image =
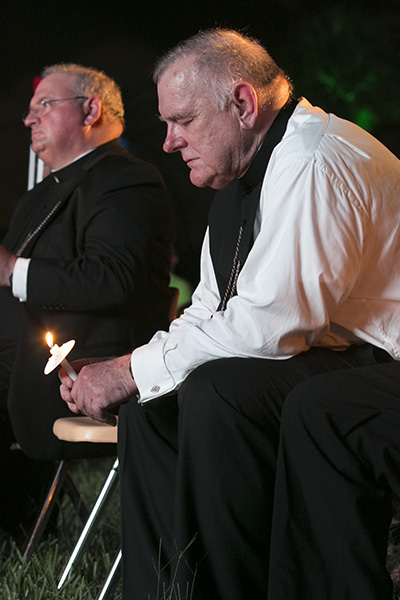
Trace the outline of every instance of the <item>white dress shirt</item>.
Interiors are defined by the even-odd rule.
[[[132,372],[139,389],[141,403],[175,391],[193,369],[207,361],[227,357],[253,357],[273,359],[287,359],[315,345],[344,350],[351,343],[369,342],[387,351],[395,360],[400,360],[400,161],[374,138],[357,126],[312,106],[303,98],[290,118],[284,136],[273,152],[264,178],[255,226],[255,241],[238,279],[236,295],[229,301],[225,312],[217,311],[220,298],[209,250],[208,230],[202,248],[200,283],[194,293],[191,305],[180,318],[172,323],[169,332],[158,332],[149,343],[135,350],[131,359]]]

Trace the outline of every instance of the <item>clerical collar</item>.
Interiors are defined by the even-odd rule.
[[[84,162],[84,159],[98,148],[93,148],[76,158],[73,162],[68,165],[57,170],[51,170],[51,173],[55,181],[58,183],[65,181],[75,176],[76,173],[80,168]]]
[[[265,174],[265,166],[268,162],[273,150],[282,138],[286,130],[287,123],[295,109],[298,103],[290,99],[280,111],[273,122],[264,139],[252,160],[249,167],[240,180],[251,190],[255,188],[257,184],[261,182]]]

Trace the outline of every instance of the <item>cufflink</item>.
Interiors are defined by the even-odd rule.
[[[160,386],[156,385],[154,385],[150,390],[150,392],[156,393],[160,391]]]

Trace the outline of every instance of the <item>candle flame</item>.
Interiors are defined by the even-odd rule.
[[[53,337],[51,333],[49,331],[46,335],[46,341],[49,347],[52,348],[54,344],[53,343]]]

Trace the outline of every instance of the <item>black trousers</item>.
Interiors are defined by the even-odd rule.
[[[24,541],[27,532],[31,529],[33,521],[42,502],[55,472],[54,460],[65,458],[81,458],[94,456],[113,455],[115,450],[111,444],[73,443],[61,442],[58,456],[53,449],[53,460],[37,460],[29,457],[21,451],[10,450],[10,447],[17,439],[12,426],[8,401],[11,374],[15,357],[15,349],[12,344],[0,343],[0,479],[1,483],[0,496],[0,543],[5,535],[11,535],[17,541]],[[37,410],[37,422],[31,418],[27,421],[30,425],[30,432],[25,427],[25,436],[30,435],[33,447],[36,439],[43,445],[43,438],[49,438],[52,434],[48,416],[50,403],[57,403],[51,414],[56,414],[60,405],[60,417],[69,413],[64,402],[59,398],[57,374],[53,394],[41,395],[33,387],[31,396],[27,396],[21,404],[20,419],[24,417],[23,406],[34,400],[37,406],[41,405],[42,411]],[[49,431],[41,430],[38,425],[40,418],[47,423]],[[47,414],[47,420],[43,413]]]
[[[295,598],[317,600],[392,600],[392,584],[385,567],[389,527],[392,516],[392,494],[400,495],[400,363],[394,362],[321,375],[310,379],[299,385],[287,398],[282,416],[280,449],[277,470],[268,600]]]
[[[3,345],[0,349],[0,464],[1,464],[3,457],[8,451],[10,445],[15,439],[12,429],[8,412],[7,401],[9,387],[12,369],[15,356],[15,347]]]
[[[25,540],[26,534],[30,530],[40,502],[54,472],[54,464],[50,461],[36,461],[29,458],[20,451],[11,450],[10,446],[16,440],[11,423],[7,403],[11,373],[15,356],[15,349],[12,344],[2,343],[0,347],[0,478],[1,482],[0,499],[0,543],[4,540],[6,535],[11,535],[17,543]]]
[[[12,529],[16,520],[15,514],[20,490],[16,490],[14,484],[14,478],[16,466],[11,459],[10,446],[15,440],[15,438],[10,421],[7,405],[7,399],[12,367],[15,354],[15,350],[11,346],[3,345],[0,349],[0,474],[2,485],[0,496],[0,542],[4,533]]]
[[[179,586],[180,599],[207,600],[259,600],[267,597],[269,551],[274,482],[282,405],[287,395],[298,383],[317,373],[377,363],[371,346],[364,346],[343,352],[315,349],[286,361],[232,358],[212,361],[201,366],[191,373],[181,387],[177,396],[165,397],[139,406],[134,400],[121,407],[119,423],[119,453],[121,464],[121,479],[123,567],[123,596],[125,600],[143,600],[175,597]]]

